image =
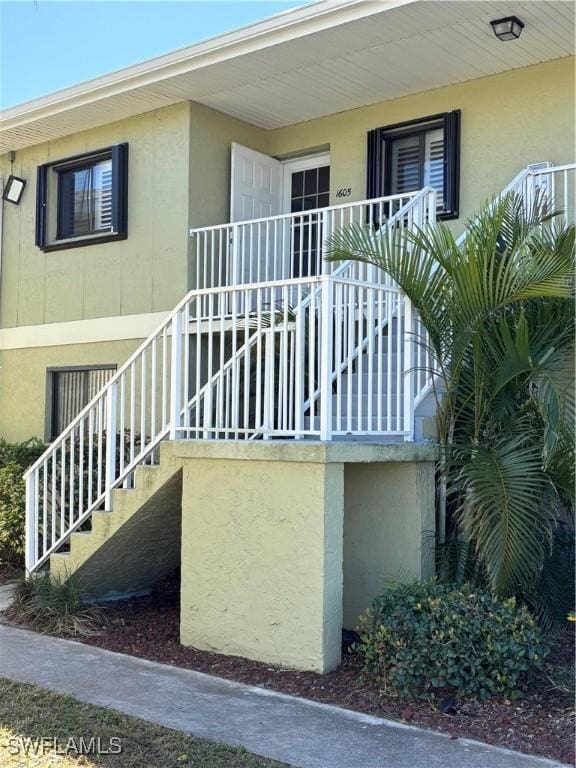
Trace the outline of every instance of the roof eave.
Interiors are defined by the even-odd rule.
[[[0,130],[9,130],[110,97],[163,81],[169,78],[276,45],[280,43],[401,6],[413,3],[418,0],[319,0],[313,3],[280,13],[265,20],[146,61],[15,106],[0,112]]]

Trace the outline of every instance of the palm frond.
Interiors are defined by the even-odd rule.
[[[466,461],[462,464],[456,481],[461,495],[461,500],[457,514],[463,530],[474,544],[484,564],[490,584],[495,593],[501,595],[512,594],[521,589],[526,589],[539,577],[544,557],[550,546],[551,522],[542,514],[541,501],[546,492],[551,490],[551,482],[542,468],[540,452],[537,447],[526,445],[522,438],[503,440],[495,446],[481,446],[470,450]]]

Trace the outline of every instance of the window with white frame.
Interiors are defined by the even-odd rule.
[[[36,244],[44,250],[50,250],[126,238],[127,231],[127,143],[96,152],[43,165],[38,168],[37,202],[37,223]]]

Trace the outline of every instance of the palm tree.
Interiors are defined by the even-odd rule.
[[[537,203],[528,211],[519,197],[510,195],[485,207],[475,219],[468,222],[466,236],[458,242],[445,224],[415,230],[404,228],[378,232],[360,224],[335,232],[328,243],[328,260],[354,259],[374,265],[388,273],[411,301],[428,333],[427,338],[415,338],[415,343],[426,346],[436,372],[437,430],[441,447],[439,509],[450,511],[451,534],[466,545],[461,550],[474,552],[477,566],[496,594],[534,593],[550,549],[558,514],[574,506],[573,422],[574,416],[573,380],[574,318],[573,298],[574,226],[562,226]]]

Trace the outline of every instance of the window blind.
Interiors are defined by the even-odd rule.
[[[112,159],[100,163],[94,168],[95,180],[94,188],[95,198],[95,222],[97,230],[112,230]]]
[[[392,145],[391,194],[403,194],[415,191],[421,188],[422,184],[420,136],[413,136],[395,140]]]
[[[67,426],[78,414],[95,396],[110,379],[115,372],[115,368],[79,369],[52,372],[52,437],[57,437]]]
[[[425,149],[423,181],[423,186],[430,186],[436,190],[437,194],[437,209],[441,212],[444,208],[444,133],[443,129],[439,129],[430,131],[425,134]]]

